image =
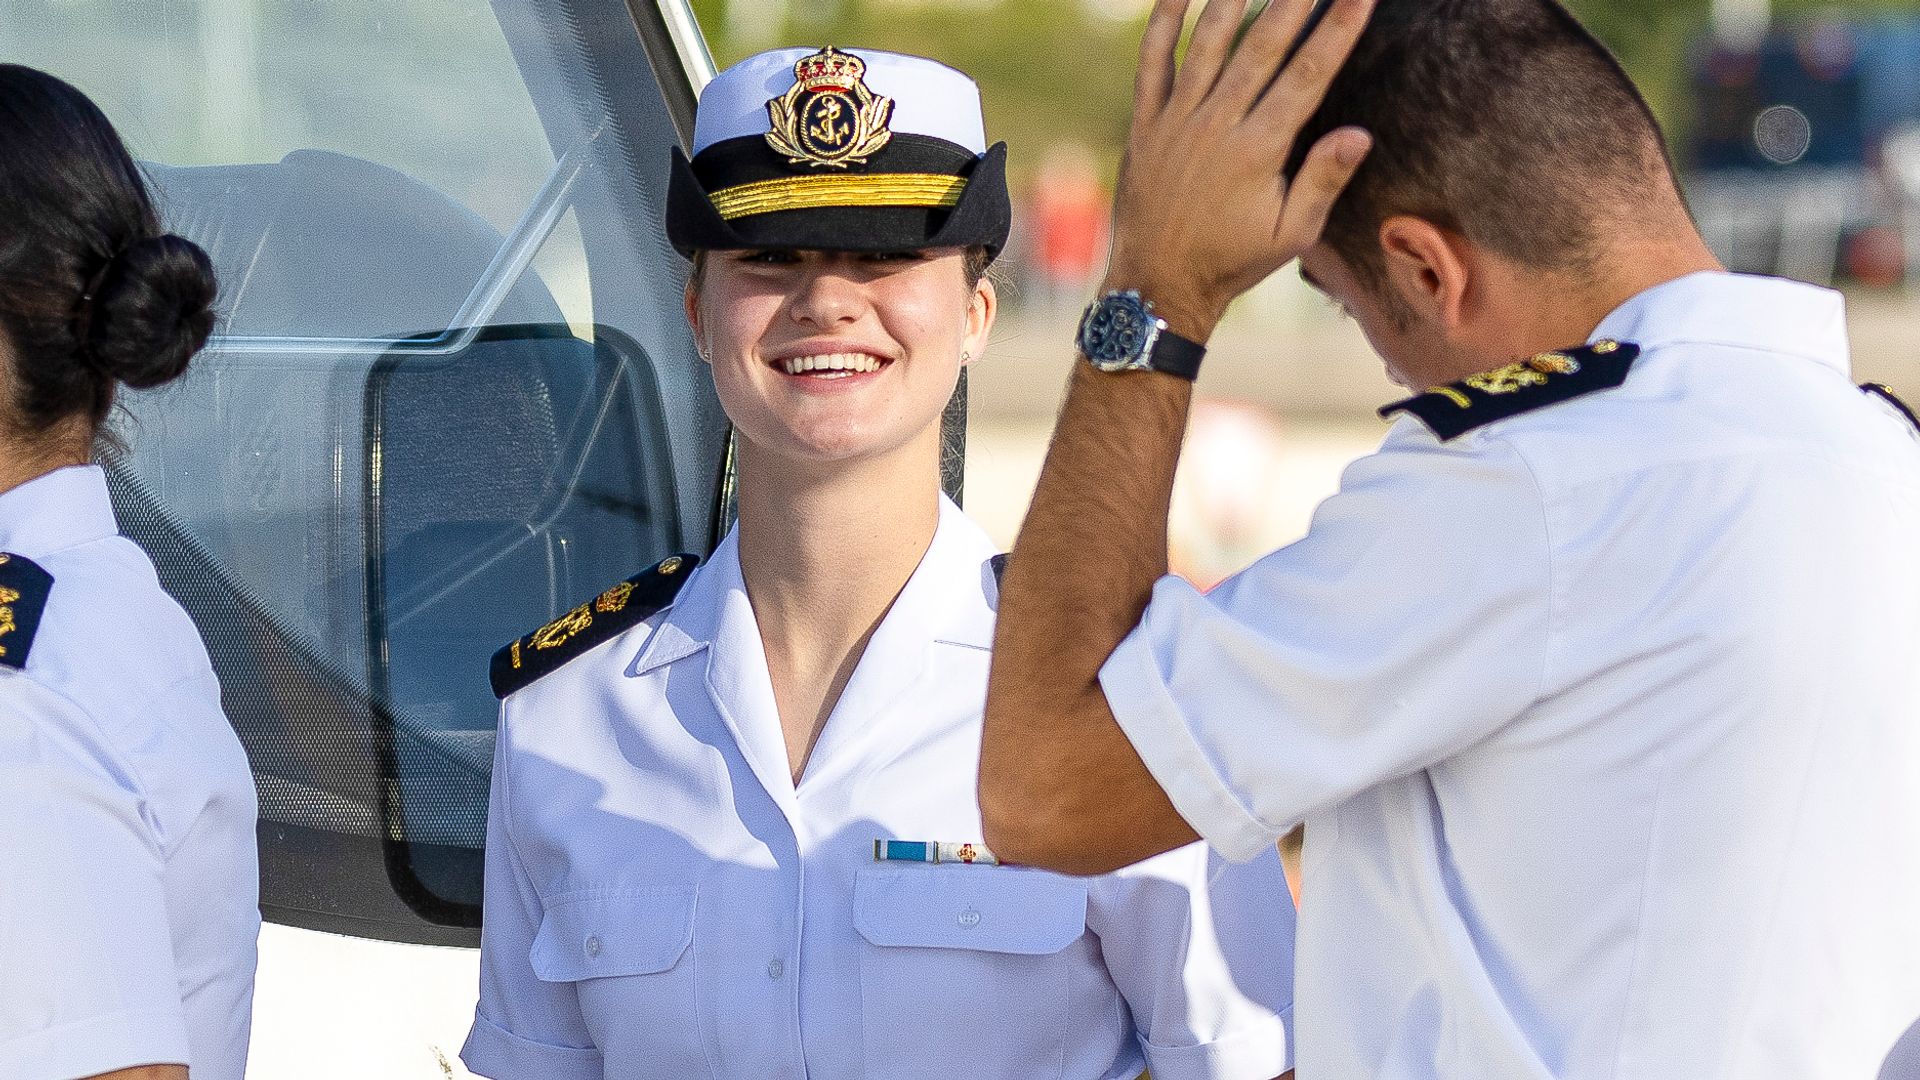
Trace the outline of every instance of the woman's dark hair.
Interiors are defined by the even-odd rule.
[[[24,66],[0,63],[0,338],[11,355],[13,400],[0,404],[0,414],[16,434],[31,438],[79,415],[97,429],[112,407],[117,386],[155,387],[179,376],[213,330],[216,287],[211,261],[197,244],[165,232],[139,170],[105,115],[80,91],[53,76]]]

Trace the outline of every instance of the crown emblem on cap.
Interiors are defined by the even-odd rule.
[[[765,138],[774,151],[785,156],[790,164],[807,164],[817,167],[841,167],[863,164],[889,142],[893,99],[873,94],[863,82],[867,64],[859,58],[829,46],[796,62],[794,70],[796,82],[785,94],[767,102],[771,127]]]

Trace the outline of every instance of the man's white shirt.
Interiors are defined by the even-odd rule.
[[[1309,535],[1205,596],[1169,577],[1100,676],[1115,716],[1184,817],[1222,852],[1245,859],[1301,820],[1307,824],[1295,1032],[1302,1076],[1531,1080],[1587,1078],[1871,1078],[1920,1006],[1920,441],[1907,419],[1851,382],[1842,301],[1832,292],[1777,280],[1702,273],[1644,292],[1603,322],[1593,335],[1643,347],[1625,385],[1495,422],[1446,443],[1408,416],[1318,511]]]
[[[0,667],[0,1076],[12,1080],[63,1080],[149,1064],[188,1064],[193,1080],[240,1080],[246,1061],[259,920],[254,786],[245,755],[221,708],[220,687],[193,622],[162,590],[146,554],[118,533],[104,476],[97,467],[64,468],[0,495],[0,549],[31,559],[55,579],[25,670]]]

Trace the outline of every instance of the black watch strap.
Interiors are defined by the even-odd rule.
[[[1178,376],[1190,381],[1195,381],[1206,352],[1206,346],[1162,328],[1156,338],[1147,362],[1154,370]]]

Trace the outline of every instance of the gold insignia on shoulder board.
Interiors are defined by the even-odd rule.
[[[601,613],[616,613],[624,609],[636,587],[631,582],[621,582],[601,594],[594,602],[595,611]]]
[[[544,650],[559,647],[578,634],[591,626],[593,621],[589,604],[582,604],[542,627],[531,635],[531,641],[535,649]]]
[[[765,137],[774,151],[787,157],[789,163],[842,168],[863,163],[889,143],[893,99],[873,94],[864,83],[865,63],[857,57],[829,46],[795,64],[796,84],[783,95],[767,103],[772,128]]]
[[[1465,385],[1490,395],[1501,395],[1513,393],[1530,386],[1543,385],[1547,382],[1547,375],[1526,362],[1512,364],[1489,372],[1467,377],[1462,381]]]
[[[1569,375],[1578,373],[1581,369],[1579,362],[1571,356],[1556,352],[1547,352],[1536,355],[1525,362],[1536,371],[1546,374]]]
[[[22,599],[22,594],[12,589],[0,587],[0,637],[10,634],[18,630],[12,605]],[[5,647],[0,647],[0,657],[6,656]]]

